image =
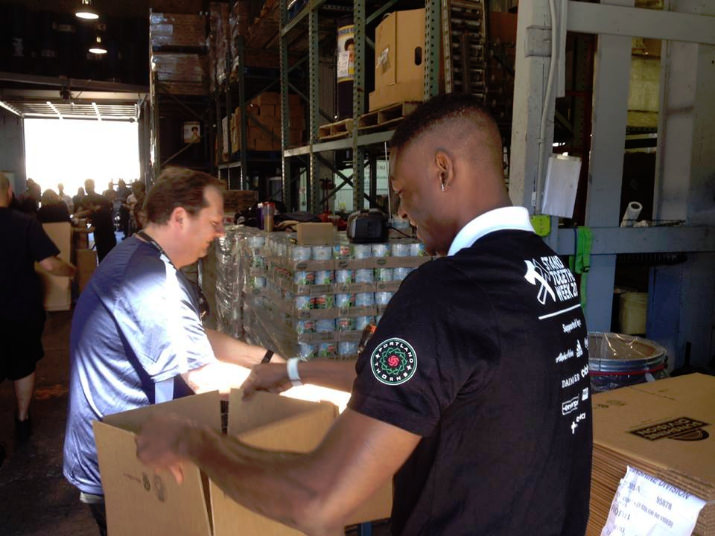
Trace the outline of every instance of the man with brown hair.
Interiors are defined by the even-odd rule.
[[[103,495],[91,422],[108,415],[196,393],[237,386],[236,364],[250,366],[260,362],[266,353],[266,349],[249,345],[202,326],[199,295],[180,270],[205,256],[212,241],[223,234],[223,200],[220,181],[207,174],[187,169],[167,168],[148,194],[145,204],[147,223],[143,230],[122,242],[111,251],[97,269],[80,297],[74,313],[70,341],[70,384],[69,409],[64,448],[64,475],[81,493],[80,499],[89,505],[102,533],[106,530]]]
[[[591,426],[586,328],[572,274],[534,232],[526,209],[512,206],[504,184],[500,135],[494,121],[473,96],[450,94],[427,101],[397,127],[391,143],[391,186],[399,199],[399,214],[409,219],[430,253],[441,256],[410,273],[391,300],[377,328],[352,370],[350,364],[301,362],[291,357],[287,366],[261,365],[279,373],[275,381],[262,382],[258,371],[251,380],[254,387],[278,391],[296,381],[320,378],[334,386],[353,382],[351,400],[319,447],[304,455],[258,451],[237,440],[179,420],[157,420],[146,425],[137,442],[140,461],[177,472],[184,459],[197,464],[225,492],[244,506],[313,535],[338,534],[347,516],[394,475],[392,533],[404,535],[575,535],[585,533],[590,486]]]
[[[12,187],[8,178],[0,172],[0,282],[0,375],[0,381],[7,378],[14,382],[17,405],[15,420],[17,439],[23,442],[31,433],[29,409],[34,389],[36,362],[43,357],[42,336],[45,319],[43,303],[43,288],[34,267],[35,262],[51,274],[61,276],[73,276],[75,268],[57,257],[60,251],[44,231],[37,218],[9,208],[12,198]]]

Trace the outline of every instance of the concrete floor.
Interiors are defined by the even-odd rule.
[[[4,536],[78,536],[99,534],[95,524],[86,506],[78,502],[78,491],[67,482],[62,475],[62,449],[66,417],[69,340],[71,312],[49,312],[43,338],[45,357],[38,363],[37,372],[36,392],[31,407],[33,434],[27,444],[16,446],[14,440],[14,413],[15,401],[12,383],[7,381],[0,383],[0,441],[5,445],[7,456],[0,470],[0,533]]]
[[[36,389],[31,408],[33,434],[27,444],[17,446],[14,441],[14,411],[15,401],[12,383],[7,381],[0,383],[0,441],[7,449],[7,456],[0,469],[0,536],[73,536],[96,535],[98,531],[89,511],[78,499],[79,492],[65,480],[62,474],[62,451],[66,417],[71,312],[48,312],[43,338],[45,357],[38,363]],[[371,531],[363,526],[362,535],[382,536],[389,534],[389,523],[374,523]],[[354,527],[345,533],[351,536],[361,533]]]

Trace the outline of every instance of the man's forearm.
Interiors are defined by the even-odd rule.
[[[212,329],[206,329],[206,333],[215,355],[219,360],[249,368],[260,363],[266,352],[266,349],[259,346],[251,345],[233,338],[230,336]],[[280,357],[276,357],[276,361],[279,361]]]
[[[316,360],[298,363],[298,371],[302,382],[331,388],[347,392],[351,392],[353,383],[356,376],[354,361]]]

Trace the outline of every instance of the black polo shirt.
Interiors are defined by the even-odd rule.
[[[419,445],[394,478],[395,492],[392,520],[393,534],[411,535],[583,535],[588,517],[592,440],[586,327],[573,276],[537,235],[523,230],[491,231],[454,255],[428,262],[410,275],[392,299],[375,333],[357,362],[357,375],[349,408],[422,436]]]
[[[34,262],[59,254],[59,250],[45,232],[36,218],[13,209],[0,208],[0,287],[0,318],[23,318],[33,315],[38,309],[42,309],[43,291],[40,280],[34,269]]]

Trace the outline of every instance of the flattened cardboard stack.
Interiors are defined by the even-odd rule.
[[[715,377],[698,374],[693,374],[595,394],[593,398],[594,434],[594,451],[588,536],[599,536],[606,522],[610,507],[621,478],[625,475],[627,466],[631,466],[700,498],[709,503],[701,511],[693,534],[700,536],[715,536]]]
[[[109,534],[113,536],[135,536],[141,534],[169,534],[177,536],[236,536],[240,535],[291,536],[301,534],[295,530],[246,509],[229,498],[195,465],[188,463],[183,466],[184,482],[179,486],[167,472],[155,473],[136,459],[135,435],[152,416],[174,414],[199,422],[217,431],[221,429],[220,398],[215,392],[180,399],[105,417],[104,421],[93,424],[106,503]],[[248,445],[271,450],[306,452],[317,447],[337,415],[337,408],[330,404],[301,401],[258,392],[250,402],[241,401],[242,391],[233,390],[230,397],[228,434],[239,438]],[[389,517],[391,507],[391,484],[386,484],[347,519],[350,524]]]

